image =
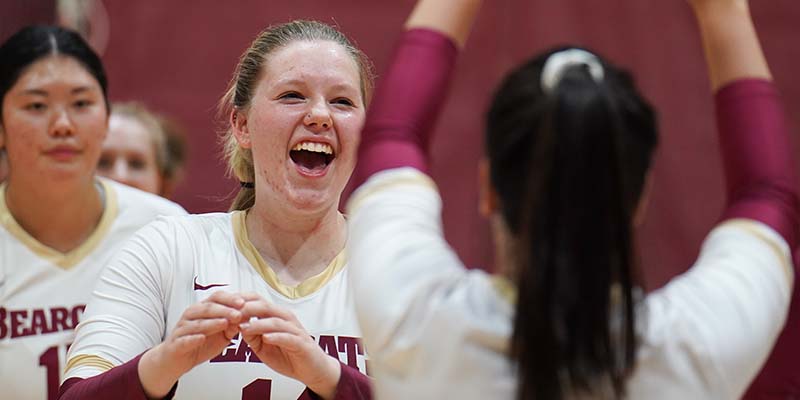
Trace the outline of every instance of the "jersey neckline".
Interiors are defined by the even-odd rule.
[[[346,262],[346,251],[342,250],[328,265],[322,272],[303,281],[296,286],[291,286],[281,283],[273,270],[260,254],[250,240],[247,233],[245,221],[246,211],[233,211],[232,216],[232,227],[237,248],[270,287],[289,299],[297,299],[308,296],[316,292],[326,285],[331,279],[344,269]]]
[[[103,213],[98,224],[88,238],[75,248],[65,253],[52,248],[40,242],[24,229],[15,219],[8,208],[5,200],[6,184],[0,185],[0,225],[4,226],[9,233],[23,244],[32,252],[41,258],[45,259],[62,269],[69,269],[79,263],[95,249],[106,235],[117,216],[118,208],[116,193],[112,186],[100,178],[98,181],[104,191],[105,203]]]

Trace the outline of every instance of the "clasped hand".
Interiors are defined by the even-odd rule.
[[[168,370],[172,373],[166,373],[163,377],[174,378],[168,388],[182,375],[198,365],[220,355],[224,348],[229,346],[233,337],[239,333],[259,359],[276,372],[300,381],[323,398],[333,398],[340,374],[340,363],[322,350],[291,311],[268,302],[255,293],[240,294],[217,291],[206,299],[187,308],[173,330],[165,341],[151,350],[158,353],[153,357],[169,365]],[[166,387],[160,384],[156,387]]]

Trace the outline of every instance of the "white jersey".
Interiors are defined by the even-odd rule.
[[[355,193],[349,202],[351,278],[365,343],[370,350],[370,363],[377,399],[514,399],[516,391],[515,369],[508,356],[514,313],[514,289],[505,281],[478,271],[467,271],[443,238],[440,216],[441,200],[433,182],[422,173],[409,167],[377,173]],[[752,220],[733,220],[722,223],[710,233],[693,268],[645,298],[639,321],[640,347],[635,371],[627,384],[629,399],[736,399],[742,395],[766,359],[784,323],[787,314],[793,279],[788,244],[768,226]]]
[[[73,377],[87,378],[124,363],[161,342],[170,334],[186,308],[205,299],[217,290],[232,292],[255,292],[270,302],[289,309],[326,352],[366,374],[366,354],[361,342],[352,297],[349,290],[345,254],[341,252],[324,271],[294,287],[283,285],[249,240],[244,223],[246,212],[230,212],[160,219],[139,232],[110,263],[97,285],[71,348],[65,379]],[[179,379],[175,399],[297,399],[306,388],[302,383],[277,373],[258,360],[238,334],[230,345],[217,357],[196,367]]]
[[[95,282],[112,254],[137,230],[161,215],[186,214],[180,206],[162,198],[112,181],[99,178],[105,197],[105,207],[100,221],[91,236],[75,249],[67,253],[61,253],[39,242],[26,232],[14,219],[5,204],[5,186],[0,186],[0,392],[3,399],[45,400],[57,398],[59,381],[65,362],[66,349],[74,337],[74,328],[78,323]]]

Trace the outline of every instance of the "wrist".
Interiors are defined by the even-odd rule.
[[[327,400],[331,400],[335,397],[336,391],[341,375],[341,363],[336,359],[325,354],[326,361],[323,376],[316,383],[308,384],[308,388],[323,399]]]
[[[692,7],[698,20],[704,21],[730,18],[732,16],[745,16],[749,21],[750,15],[749,5],[747,1],[696,1],[692,3]]]
[[[170,364],[169,357],[164,357],[162,343],[144,352],[139,362],[138,369],[139,379],[146,396],[151,399],[159,399],[165,397],[183,373]]]

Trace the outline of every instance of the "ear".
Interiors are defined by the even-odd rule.
[[[2,124],[0,124],[0,151],[3,151],[5,146],[5,135],[4,128]]]
[[[499,199],[491,184],[491,178],[489,161],[485,158],[483,158],[479,161],[478,170],[479,202],[479,211],[482,216],[489,218],[494,215],[499,208]]]
[[[247,123],[247,117],[245,113],[235,109],[231,111],[230,118],[230,125],[234,136],[240,147],[247,149],[251,148],[251,143],[249,131]]]

